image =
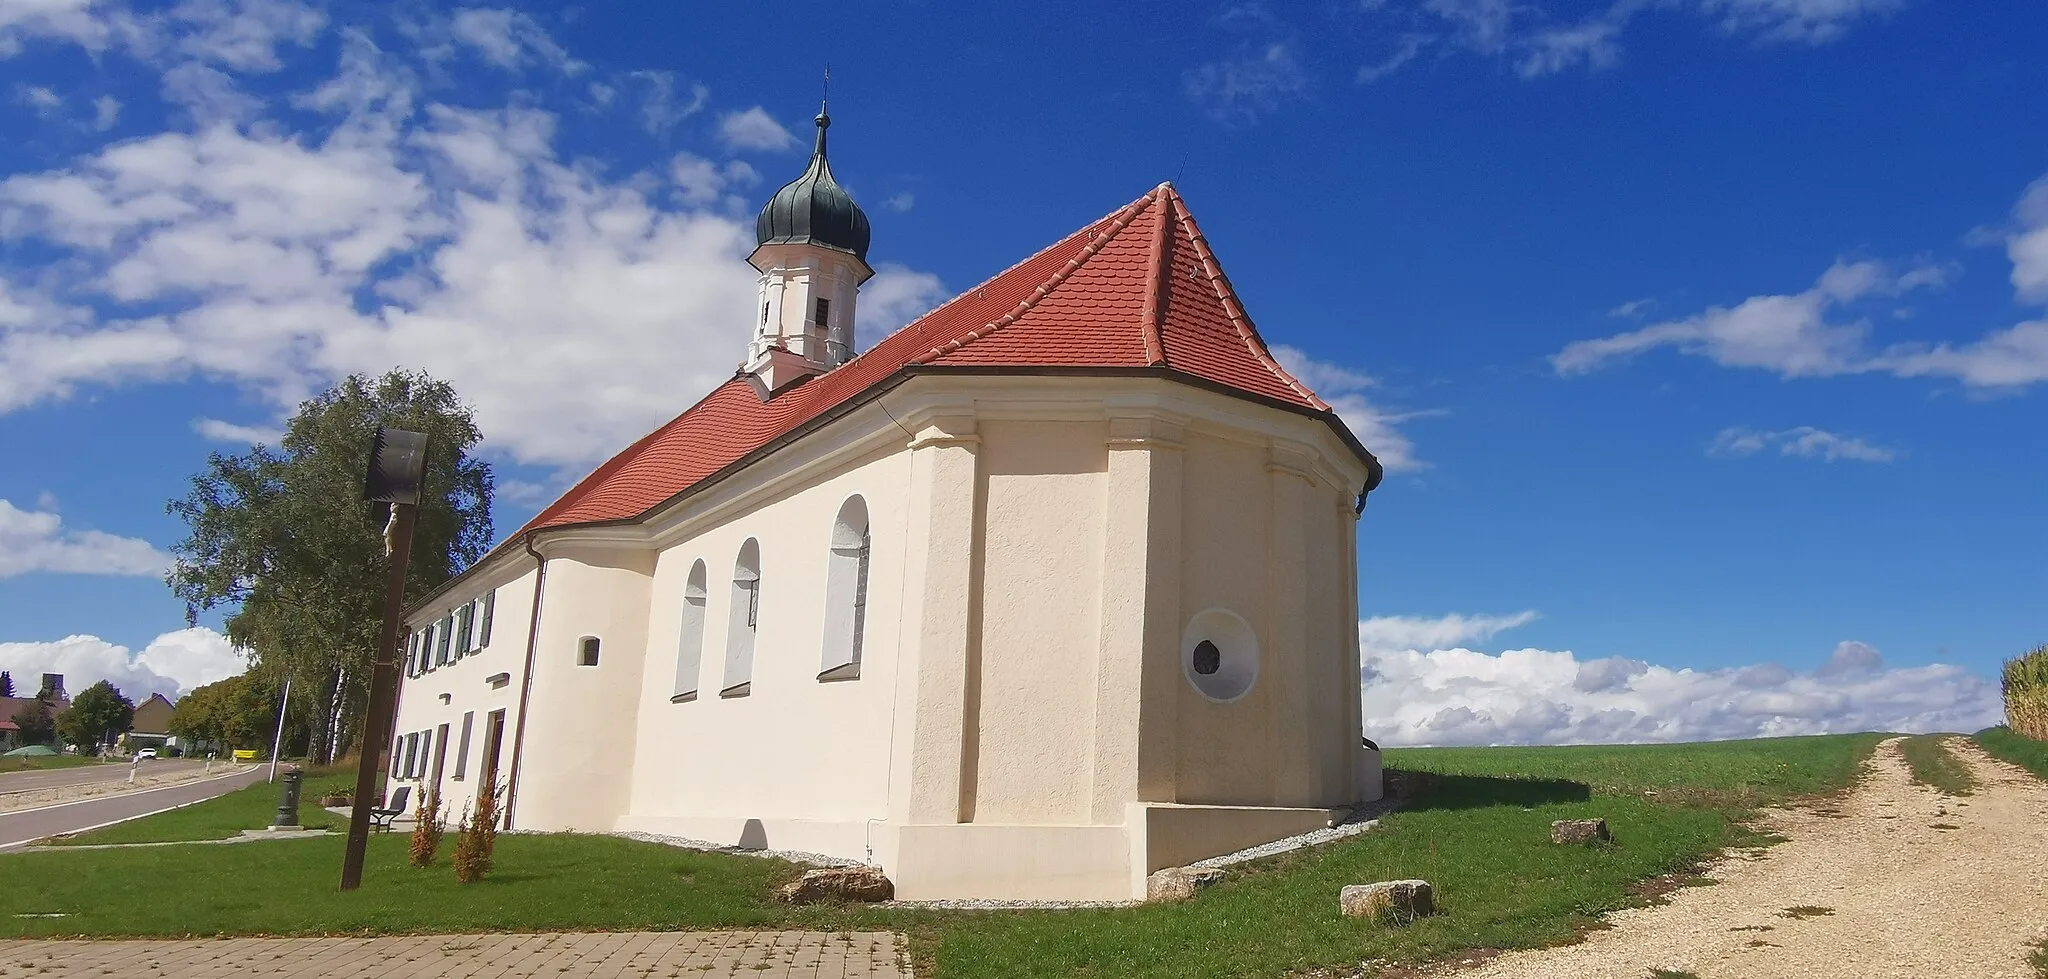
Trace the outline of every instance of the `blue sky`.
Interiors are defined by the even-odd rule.
[[[0,0],[0,522],[0,658],[185,687],[232,667],[209,633],[192,633],[155,573],[182,529],[162,511],[211,450],[237,450],[338,374],[407,364],[450,378],[476,405],[502,479],[499,530],[510,531],[568,480],[694,400],[739,359],[753,288],[743,257],[753,208],[801,167],[824,64],[832,65],[834,167],[872,216],[879,275],[862,293],[868,339],[1165,180],[1175,178],[1269,343],[1285,347],[1394,471],[1361,523],[1361,598],[1370,647],[1424,656],[1404,675],[1428,710],[1401,729],[1411,740],[1574,739],[1597,729],[1536,718],[1528,704],[1576,703],[1612,661],[1628,676],[1752,677],[1755,664],[1780,664],[1826,703],[1779,711],[1730,701],[1727,721],[1623,736],[1696,736],[1867,723],[1964,724],[1987,718],[1996,662],[2045,639],[2043,390],[2048,380],[2048,189],[2028,191],[2047,171],[2048,9],[2026,2],[1939,5],[1923,0],[1681,0],[1603,3],[1373,0],[1310,4],[850,4],[443,7],[259,0]],[[1569,650],[1563,690],[1498,653]],[[1496,695],[1489,727],[1452,729],[1443,712]],[[1907,687],[1948,692],[1865,717],[1851,710]],[[1484,681],[1435,650],[1481,650]]]

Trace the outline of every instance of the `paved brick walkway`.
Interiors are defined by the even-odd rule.
[[[586,979],[684,979],[732,977],[751,979],[897,979],[904,976],[901,939],[892,933],[775,932],[646,932],[460,935],[371,938],[266,938],[94,941],[0,940],[0,979],[82,979],[112,976],[122,979],[330,979]]]

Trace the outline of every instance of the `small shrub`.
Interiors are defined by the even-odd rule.
[[[463,883],[473,883],[482,879],[490,871],[499,816],[498,805],[500,788],[494,783],[486,782],[480,786],[474,805],[466,808],[453,857],[454,868],[458,880]]]
[[[437,792],[428,794],[414,813],[415,825],[410,842],[409,861],[413,867],[424,868],[431,865],[445,832],[445,826],[441,818],[441,801]]]

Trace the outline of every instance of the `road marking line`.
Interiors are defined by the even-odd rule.
[[[156,815],[219,798],[219,796],[211,796],[203,799],[192,800],[149,812],[118,818],[89,826],[66,831],[60,834],[48,834],[8,843],[0,843],[0,852],[55,835],[73,835],[115,825],[124,822]],[[228,776],[218,776],[161,788],[175,788],[208,783]],[[151,789],[121,795],[81,801],[102,801],[106,798],[115,798],[139,795],[161,789]],[[231,772],[226,775],[245,774],[241,772]],[[67,803],[61,805],[72,805],[77,803]],[[22,810],[27,812],[40,810]],[[8,813],[0,816],[13,815]],[[45,808],[58,808],[54,806]]]
[[[38,807],[0,812],[0,818],[46,811],[71,806],[136,796],[210,782],[247,773],[240,771],[231,771],[221,775],[199,778],[146,789],[95,796],[84,799]],[[260,767],[250,771],[261,771]]]
[[[0,851],[4,851],[56,835],[74,835],[112,826],[124,822],[156,815],[204,802],[212,801],[220,796],[213,796],[207,798],[187,801],[153,811],[120,818],[55,834],[48,834],[8,843],[0,843]]]

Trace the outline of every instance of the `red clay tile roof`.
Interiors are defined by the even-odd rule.
[[[532,530],[635,519],[714,474],[899,374],[915,370],[1027,368],[1129,368],[1164,370],[1323,415],[1330,408],[1275,362],[1250,322],[1180,196],[1168,183],[1163,185],[898,330],[845,365],[784,390],[763,403],[744,376],[735,376],[682,414],[619,453],[534,517],[513,539]]]

